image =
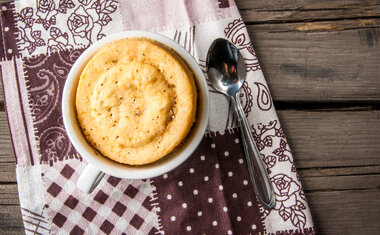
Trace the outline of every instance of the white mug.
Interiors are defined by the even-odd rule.
[[[82,157],[89,163],[80,176],[77,182],[78,188],[87,193],[91,192],[101,180],[105,173],[119,178],[136,179],[144,179],[158,176],[172,170],[181,164],[190,156],[200,143],[204,135],[207,126],[209,113],[209,99],[207,83],[204,74],[195,60],[186,50],[174,41],[162,35],[144,31],[124,31],[104,38],[94,44],[84,51],[71,68],[64,86],[62,101],[62,109],[63,121],[69,138],[75,148]],[[197,118],[184,144],[183,144],[167,156],[157,161],[150,164],[139,166],[132,166],[116,162],[104,156],[91,146],[87,141],[78,123],[75,104],[77,86],[81,72],[93,55],[97,52],[99,48],[113,41],[126,38],[140,38],[142,37],[151,39],[169,47],[182,57],[194,73],[198,92],[198,97]]]

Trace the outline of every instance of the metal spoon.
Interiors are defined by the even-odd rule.
[[[263,207],[267,209],[272,209],[275,204],[275,198],[274,191],[265,167],[261,159],[259,151],[255,143],[242,107],[238,97],[240,88],[241,88],[246,78],[246,69],[244,59],[236,47],[228,41],[224,39],[216,39],[210,47],[207,55],[206,66],[208,77],[215,89],[229,97],[234,105],[242,135],[243,144],[251,180],[259,200]]]

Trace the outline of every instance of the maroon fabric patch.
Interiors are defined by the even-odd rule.
[[[162,225],[166,230],[174,234],[180,234],[186,232],[190,232],[193,234],[224,234],[229,230],[235,234],[250,234],[264,233],[264,226],[261,219],[263,214],[260,210],[253,187],[250,181],[248,170],[245,161],[239,132],[235,130],[231,133],[227,132],[222,135],[218,134],[214,134],[206,136],[192,156],[182,165],[164,176],[156,177],[153,181],[158,193],[158,197],[157,201],[161,208],[172,208],[171,212],[161,210],[159,213]]]
[[[100,203],[100,204],[104,204],[106,200],[107,200],[109,196],[106,194],[101,190],[99,190],[99,191],[94,198],[94,200]]]
[[[53,219],[52,222],[58,226],[58,227],[62,227],[66,221],[68,219],[65,216],[59,213],[57,213]]]
[[[152,208],[151,203],[152,205],[152,198],[148,196],[144,201],[142,204],[142,207],[143,205],[146,209],[151,210]]]
[[[114,226],[114,225],[107,220],[105,220],[101,226],[100,229],[101,230],[105,233],[108,234],[113,230]]]
[[[131,185],[130,184],[124,192],[124,194],[130,197],[130,198],[134,198],[137,194],[138,193],[138,189],[137,189]]]
[[[80,227],[76,225],[70,233],[70,235],[80,235],[84,234],[84,230],[80,228]]]
[[[157,229],[153,227],[152,230],[147,234],[150,235],[157,235],[158,231]]]
[[[62,190],[62,188],[57,184],[53,182],[47,190],[47,192],[48,192],[54,197],[56,197]]]
[[[219,8],[228,8],[230,6],[229,1],[230,0],[218,0],[218,4]]]
[[[70,178],[75,171],[75,170],[68,165],[64,165],[66,166],[60,171],[62,172],[60,172],[62,176],[63,176],[67,179],[71,179]]]
[[[89,207],[88,206],[82,215],[84,218],[91,222],[93,220],[97,213],[92,209]]]
[[[115,178],[117,177],[110,176],[107,181],[107,182],[113,186],[114,187],[116,187],[121,180],[120,178]]]
[[[143,223],[144,221],[140,216],[136,214],[132,219],[130,222],[131,225],[137,229],[139,229]]]
[[[41,55],[34,57],[23,58],[24,62],[25,79],[27,84],[31,112],[34,120],[35,133],[38,140],[41,151],[41,158],[34,161],[53,166],[55,162],[74,158],[81,159],[70,142],[67,135],[63,124],[61,107],[62,93],[67,76],[73,64],[79,56],[85,49],[77,49],[75,50],[54,52],[48,55]]]
[[[117,202],[114,206],[112,210],[114,213],[121,217],[123,215],[127,208],[126,206],[119,202]]]
[[[0,30],[0,58],[10,60],[15,56],[21,55],[17,49],[18,48],[16,43],[17,41],[16,37],[18,32],[16,25],[15,9],[14,0],[6,3],[0,4],[1,11],[0,18],[1,16],[0,24],[0,28],[3,30]]]
[[[80,201],[74,197],[71,194],[67,199],[64,204],[68,207],[72,209],[74,209],[78,203]]]

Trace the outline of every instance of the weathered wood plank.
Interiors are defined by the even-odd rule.
[[[378,128],[380,127],[380,111],[325,112],[323,111],[316,112],[296,111],[289,111],[283,110],[278,112],[279,116],[295,158],[296,166],[300,168],[332,167],[380,165],[380,132]],[[9,163],[8,167],[13,168],[14,160],[13,153],[4,112],[0,112],[0,152],[0,162],[4,162]],[[10,170],[3,172],[7,179],[14,179],[14,175]]]
[[[380,218],[380,189],[372,189],[370,190],[355,190],[345,191],[323,192],[316,192],[306,193],[306,196],[310,205],[315,225],[320,234],[379,234],[380,228],[379,218]]]
[[[341,0],[323,0],[319,1],[307,0],[279,0],[257,1],[235,0],[236,3],[244,20],[249,23],[274,22],[305,21],[328,19],[357,18],[363,17],[364,18],[380,16],[380,1],[376,0],[375,1]]]
[[[10,139],[9,130],[7,119],[5,112],[1,111],[0,112],[0,163],[14,163],[15,161],[14,154],[11,141]]]
[[[349,167],[345,167],[323,168],[301,169],[300,168],[298,172],[302,178],[310,177],[333,176],[338,176],[359,175],[365,175],[376,174],[380,174],[380,165],[376,165],[374,166],[367,166]]]
[[[265,76],[268,83],[274,100],[279,101],[311,101],[316,102],[347,101],[380,102],[380,68],[379,64],[380,58],[380,19],[371,19],[363,21],[356,20],[303,23],[250,25],[248,29]]]
[[[327,192],[306,192],[307,199],[308,199],[316,226],[321,234],[376,234],[380,228],[378,221],[380,214],[380,189],[368,189],[366,190],[329,191]],[[2,205],[0,208],[0,232],[10,231],[14,232],[23,231],[20,210],[18,206],[12,205]],[[16,184],[12,186],[16,189]]]
[[[0,162],[0,182],[3,183],[15,183],[16,181],[15,164],[15,162],[11,163],[5,162]]]
[[[372,175],[363,175],[339,176],[317,177],[311,177],[301,178],[302,185],[305,191],[309,191],[326,190],[328,191],[333,190],[346,190],[367,189],[380,188],[380,172],[376,173],[378,174]]]
[[[380,111],[346,112],[317,112],[295,111],[279,111],[278,114],[294,156],[296,165],[299,168],[328,167],[357,166],[376,165],[380,165]]]
[[[359,175],[337,176],[330,176],[312,177],[303,175],[303,170],[298,170],[303,187],[306,192],[323,191],[349,190],[368,189],[380,189],[380,174],[379,170],[376,174]],[[0,195],[0,205],[19,205],[17,186],[14,182],[14,184],[0,184],[0,189],[2,193]]]
[[[343,175],[335,173],[333,175],[329,173],[325,174],[326,171],[332,171],[332,169],[299,169],[298,172],[305,191],[330,190],[352,190],[363,189],[380,188],[380,166],[368,166],[356,171],[354,170],[347,170],[347,168],[334,168],[334,172],[343,172]],[[18,204],[18,200],[17,187],[15,178],[8,180],[1,178],[1,183],[7,182],[7,184],[0,184],[0,192],[4,192],[0,196],[0,204]],[[4,175],[9,178],[15,177],[14,168],[8,168],[6,173]]]
[[[3,234],[25,234],[24,228],[21,215],[21,211],[19,206],[11,205],[9,206],[3,205],[1,206],[0,207],[0,233]]]
[[[301,23],[273,24],[248,25],[248,29],[256,51],[275,101],[315,101],[319,102],[340,101],[367,101],[380,102],[380,85],[379,81],[380,67],[378,63],[380,59],[380,19],[374,17],[373,19],[357,20],[332,21]],[[4,99],[0,98],[0,102]]]
[[[0,206],[7,205],[19,205],[18,192],[17,185],[15,184],[0,184]]]

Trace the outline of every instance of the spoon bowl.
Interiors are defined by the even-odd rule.
[[[207,71],[209,79],[213,85],[216,90],[227,95],[234,96],[240,89],[244,82],[246,78],[246,71],[245,66],[244,59],[236,47],[228,41],[223,39],[216,39],[211,45],[208,53],[206,62],[207,66]]]

